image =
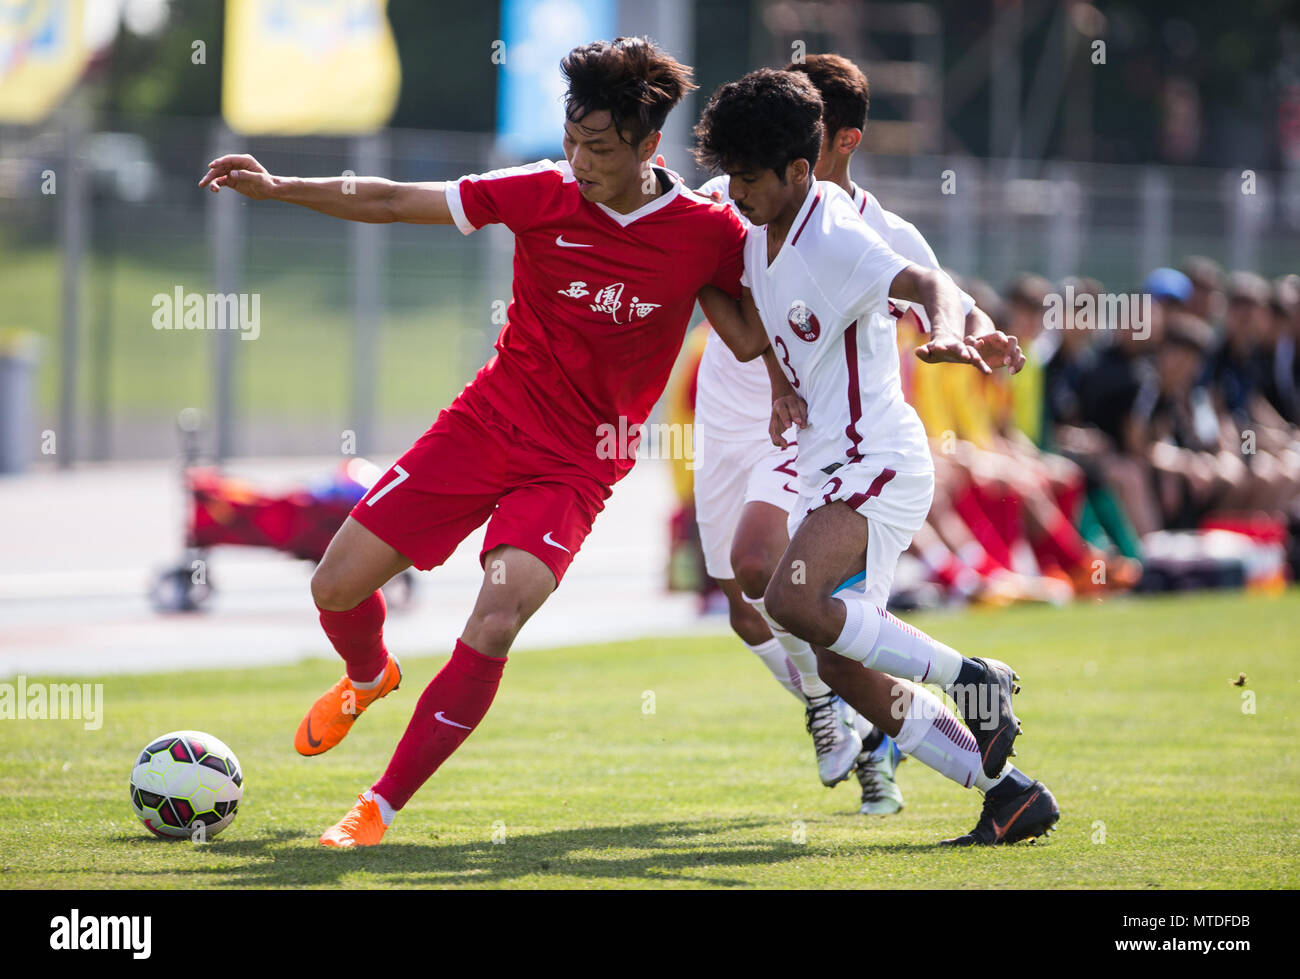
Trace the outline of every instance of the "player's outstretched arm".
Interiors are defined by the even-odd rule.
[[[747,362],[760,356],[770,344],[758,313],[747,290],[742,290],[742,297],[739,303],[716,286],[706,285],[700,289],[697,298],[710,324],[739,361]]]
[[[984,360],[977,346],[965,336],[965,317],[962,310],[959,290],[948,276],[910,264],[896,275],[888,290],[888,295],[920,303],[926,311],[932,330],[930,341],[916,349],[917,357],[927,363],[951,362],[968,364],[989,375],[991,368]]]
[[[965,329],[964,334],[967,339],[973,341],[979,337],[998,332],[996,326],[987,313],[977,307],[973,307],[970,313],[966,315],[964,323]]]
[[[249,154],[228,154],[211,161],[198,187],[211,189],[215,194],[224,186],[255,200],[278,200],[303,206],[334,217],[368,223],[452,224],[453,220],[446,198],[445,184],[440,182],[402,183],[375,177],[303,178],[273,175]]]
[[[986,364],[993,368],[1005,367],[1013,374],[1018,373],[1024,366],[1026,361],[1017,338],[998,330],[992,320],[983,310],[975,306],[965,318],[965,339],[974,345]]]

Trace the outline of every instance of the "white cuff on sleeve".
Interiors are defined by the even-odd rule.
[[[459,180],[446,184],[445,193],[448,208],[455,224],[463,234],[468,235],[478,229],[469,221],[465,213],[460,196],[460,182],[466,178],[460,178]]]

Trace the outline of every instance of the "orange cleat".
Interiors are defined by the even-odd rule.
[[[300,725],[295,736],[295,748],[301,755],[310,756],[321,754],[341,742],[358,716],[377,700],[398,688],[402,677],[400,667],[396,659],[390,655],[381,676],[381,682],[372,689],[356,689],[346,674],[333,686],[317,699]]]
[[[324,846],[347,848],[376,845],[380,842],[387,828],[383,822],[379,807],[377,802],[360,795],[357,802],[342,819],[320,837],[319,843]]]

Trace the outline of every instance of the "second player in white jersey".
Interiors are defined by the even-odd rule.
[[[767,428],[770,417],[770,387],[765,369],[759,360],[741,363],[715,335],[710,335],[699,368],[697,386],[696,423],[719,439],[752,438],[768,443]],[[853,183],[851,196],[857,213],[893,250],[921,268],[940,270],[939,262],[925,238],[913,224],[883,207],[871,193]],[[703,196],[720,193],[724,202],[729,202],[727,176],[721,175],[709,180],[698,190]],[[969,314],[975,305],[973,298],[962,292],[963,312]],[[912,309],[928,329],[923,308],[913,305]],[[896,300],[895,305],[901,313],[909,304]]]
[[[1011,706],[1016,674],[1001,662],[969,658],[887,614],[871,593],[873,584],[884,585],[899,551],[925,519],[933,487],[932,461],[919,419],[903,399],[894,324],[886,321],[890,293],[922,303],[933,325],[932,338],[915,352],[924,363],[964,363],[986,375],[999,365],[1014,369],[1024,363],[1014,339],[998,331],[971,331],[962,314],[960,294],[949,279],[896,253],[860,220],[848,195],[814,177],[814,167],[826,142],[823,94],[798,72],[759,69],[713,93],[696,128],[700,164],[728,174],[737,209],[749,217],[741,305],[746,328],[770,339],[764,358],[773,391],[771,434],[778,444],[787,425],[799,425],[798,469],[802,484],[826,476],[825,489],[792,515],[790,540],[758,596],[753,580],[742,587],[775,635],[780,628],[816,652],[816,676],[906,753],[966,788],[986,793],[984,807],[975,830],[945,842],[954,845],[991,845],[1039,836],[1053,828],[1061,813],[1047,788],[1006,763],[1020,726]],[[914,683],[937,683],[958,703],[967,727],[938,698]],[[865,576],[867,595],[844,592],[845,581]],[[710,314],[729,319],[732,311],[721,305]]]
[[[698,371],[695,425],[706,445],[699,450],[700,468],[696,475],[696,511],[707,570],[714,578],[731,579],[730,549],[738,518],[744,504],[757,499],[790,511],[799,499],[789,473],[797,449],[773,447],[767,431],[771,413],[771,389],[762,361],[740,363],[714,334],[710,334]],[[854,211],[894,251],[920,267],[941,270],[929,244],[914,225],[881,206],[873,195],[854,183],[851,194]],[[716,193],[728,202],[728,177],[721,175],[710,180],[698,191],[706,196]],[[962,292],[963,314],[975,308],[973,298]],[[912,306],[926,327],[923,308]],[[744,475],[736,473],[737,464],[744,464]],[[900,312],[907,304],[896,300]]]
[[[832,183],[816,182],[796,215],[789,244],[769,260],[766,229],[751,228],[747,237],[742,285],[749,287],[777,356],[796,391],[808,403],[808,423],[800,433],[798,470],[805,483],[846,464],[864,462],[911,473],[933,470],[924,429],[914,409],[903,400],[893,319],[888,314],[889,288],[897,274],[912,263],[891,250],[858,216],[849,197]]]

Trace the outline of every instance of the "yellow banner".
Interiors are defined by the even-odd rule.
[[[386,12],[387,0],[227,0],[223,80],[223,116],[232,130],[245,134],[356,134],[374,131],[387,123],[396,105],[400,87],[400,64]]]
[[[0,122],[27,124],[38,123],[51,113],[79,79],[89,57],[83,43],[83,0],[0,0]]]

